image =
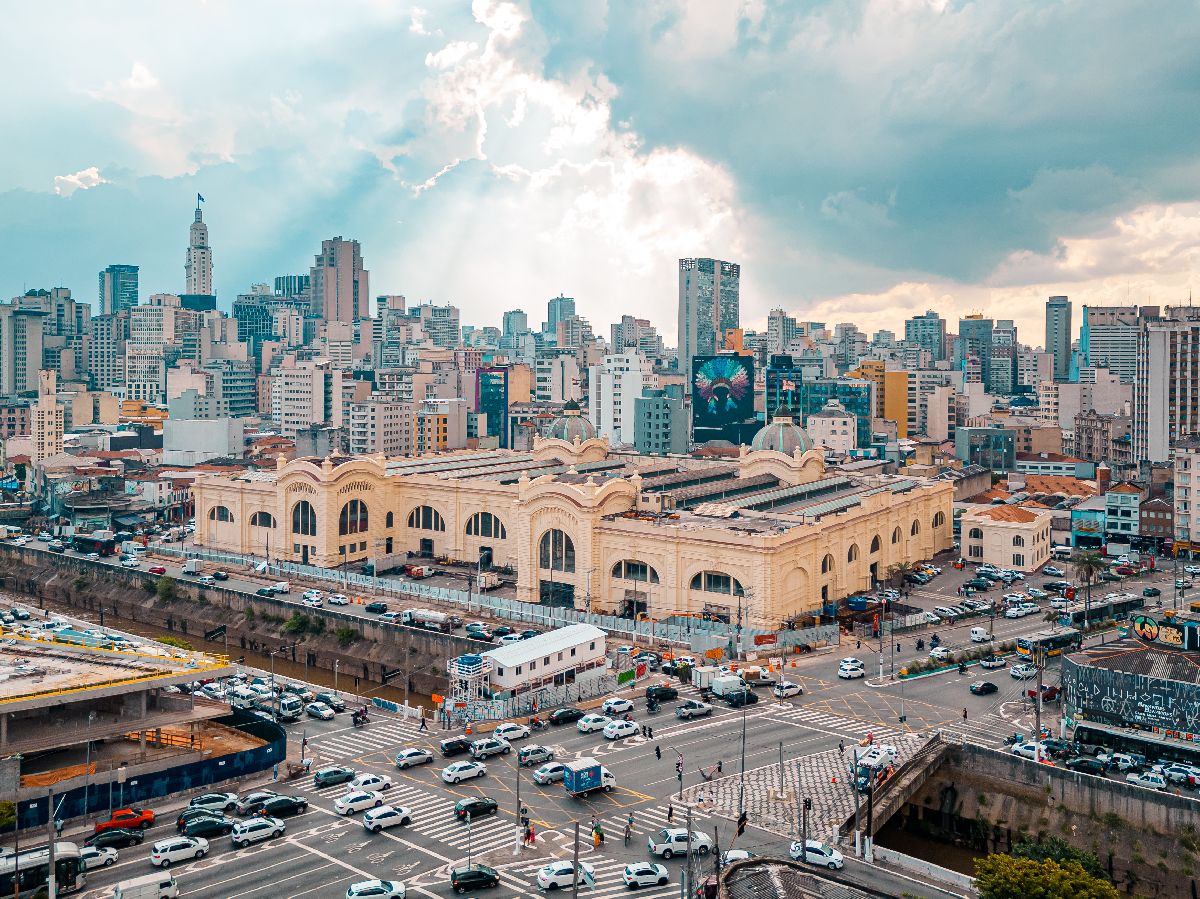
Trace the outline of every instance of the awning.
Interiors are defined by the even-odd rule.
[[[125,514],[127,515],[114,516],[114,522],[120,525],[130,527],[143,525],[147,522],[141,516]]]

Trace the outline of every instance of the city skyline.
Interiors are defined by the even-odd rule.
[[[169,15],[147,6],[105,23],[19,11],[10,32],[30,38],[8,48],[17,65],[52,38],[65,62],[2,101],[14,121],[55,123],[60,139],[6,149],[7,177],[0,185],[0,295],[62,285],[89,303],[96,272],[115,262],[140,266],[142,293],[185,292],[178,261],[180,223],[194,193],[205,194],[221,309],[253,283],[305,269],[322,242],[339,233],[361,242],[377,291],[461,306],[465,319],[489,323],[562,292],[578,297],[579,314],[604,324],[603,309],[644,314],[675,344],[675,261],[698,256],[737,260],[743,267],[742,324],[759,330],[776,306],[802,318],[899,329],[906,318],[934,307],[950,322],[971,311],[1012,318],[1026,336],[1040,331],[1045,297],[1067,294],[1077,306],[1182,303],[1195,273],[1200,189],[1185,156],[1190,123],[1170,114],[1174,95],[1195,93],[1195,78],[1159,25],[1130,9],[1098,15],[1063,4],[1034,15],[1017,7],[951,7],[941,4],[788,13],[755,5],[640,9],[560,19],[553,10],[480,2],[471,10],[368,9],[323,46],[321,11],[281,23],[270,6],[251,12],[217,4]],[[1068,51],[1052,69],[1035,63],[1047,42],[1066,29],[1131,59],[1117,85],[1097,61]],[[178,42],[187,39],[215,47],[209,76],[196,79]],[[773,118],[781,124],[759,148],[735,136]],[[325,86],[297,69],[296,59],[307,60],[341,73]],[[252,79],[228,53],[248,48],[265,77]],[[1199,28],[1193,9],[1170,18],[1178,39]],[[1008,40],[1003,51],[982,40],[1003,21]],[[722,138],[691,120],[725,116]],[[224,40],[232,16],[245,18],[235,47]],[[801,87],[759,92],[765,78]],[[96,33],[108,36],[104,59],[95,58]],[[261,47],[268,24],[284,31]],[[867,79],[885,65],[892,79]],[[764,95],[742,108],[732,98]]]

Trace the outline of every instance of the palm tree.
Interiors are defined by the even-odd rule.
[[[1100,553],[1089,550],[1079,550],[1072,556],[1071,561],[1074,576],[1085,585],[1086,593],[1084,627],[1085,631],[1089,623],[1092,586],[1100,573],[1107,570],[1107,565],[1105,559]]]

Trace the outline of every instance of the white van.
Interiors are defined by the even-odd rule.
[[[177,883],[173,875],[165,872],[160,872],[119,882],[114,888],[112,895],[113,899],[174,899],[179,895]]]
[[[230,704],[232,708],[239,709],[252,709],[260,696],[256,691],[246,686],[238,686],[229,694]]]
[[[976,626],[970,629],[970,638],[972,642],[979,643],[991,642],[993,638],[992,634],[988,632],[986,628]]]
[[[1072,557],[1073,551],[1072,547],[1064,545],[1056,545],[1052,546],[1051,555],[1052,559],[1057,560],[1068,560]]]
[[[285,581],[272,584],[271,587],[275,592],[285,594],[290,593],[290,583]]]
[[[216,587],[216,581],[211,575],[203,575],[198,580],[198,584],[205,586],[209,586]]]

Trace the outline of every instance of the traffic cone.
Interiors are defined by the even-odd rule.
[[[472,727],[470,723],[469,722],[466,726],[465,732],[468,736],[472,734]]]

